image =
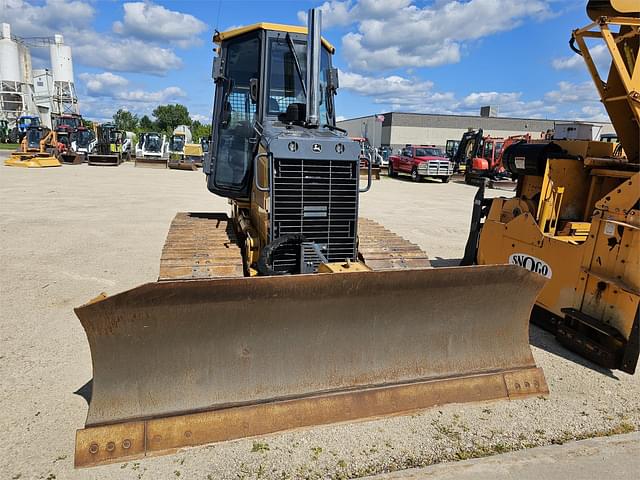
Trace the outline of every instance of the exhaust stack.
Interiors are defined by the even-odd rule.
[[[320,91],[319,81],[320,75],[321,45],[321,10],[317,8],[308,10],[308,28],[307,51],[307,61],[306,82],[307,88],[306,111],[306,125],[318,127],[320,122],[319,113]]]

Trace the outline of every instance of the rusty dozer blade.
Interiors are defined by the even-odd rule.
[[[183,447],[264,434],[294,428],[402,413],[446,403],[513,398],[549,393],[542,371],[535,366],[528,340],[529,314],[545,279],[512,264],[395,271],[155,282],[75,309],[89,340],[93,364],[93,389],[85,428],[77,431],[75,466],[88,466],[173,451]],[[510,301],[496,303],[492,292],[498,292]]]

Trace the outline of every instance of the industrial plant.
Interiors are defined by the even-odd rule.
[[[13,35],[9,24],[3,23],[0,30],[0,133],[11,143],[17,143],[25,133],[27,128],[33,124],[51,129],[56,127],[56,120],[64,115],[79,117],[79,105],[74,83],[73,64],[71,47],[64,44],[63,36],[58,34],[51,37],[37,37],[23,38]],[[40,69],[32,69],[31,48],[49,49],[50,68]]]

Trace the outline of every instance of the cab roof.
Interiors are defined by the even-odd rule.
[[[215,32],[213,39],[214,43],[220,44],[222,42],[241,35],[258,30],[266,30],[283,32],[288,33],[305,34],[309,33],[307,27],[263,22],[258,23],[243,27],[237,28],[223,32]],[[328,49],[331,54],[335,53],[335,47],[324,38],[322,38],[323,45]]]

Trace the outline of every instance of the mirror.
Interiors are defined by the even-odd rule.
[[[335,92],[339,87],[338,69],[336,68],[329,68],[327,72],[327,89]]]
[[[253,104],[256,104],[258,100],[258,79],[256,78],[251,78],[249,81],[250,93],[250,97]]]

